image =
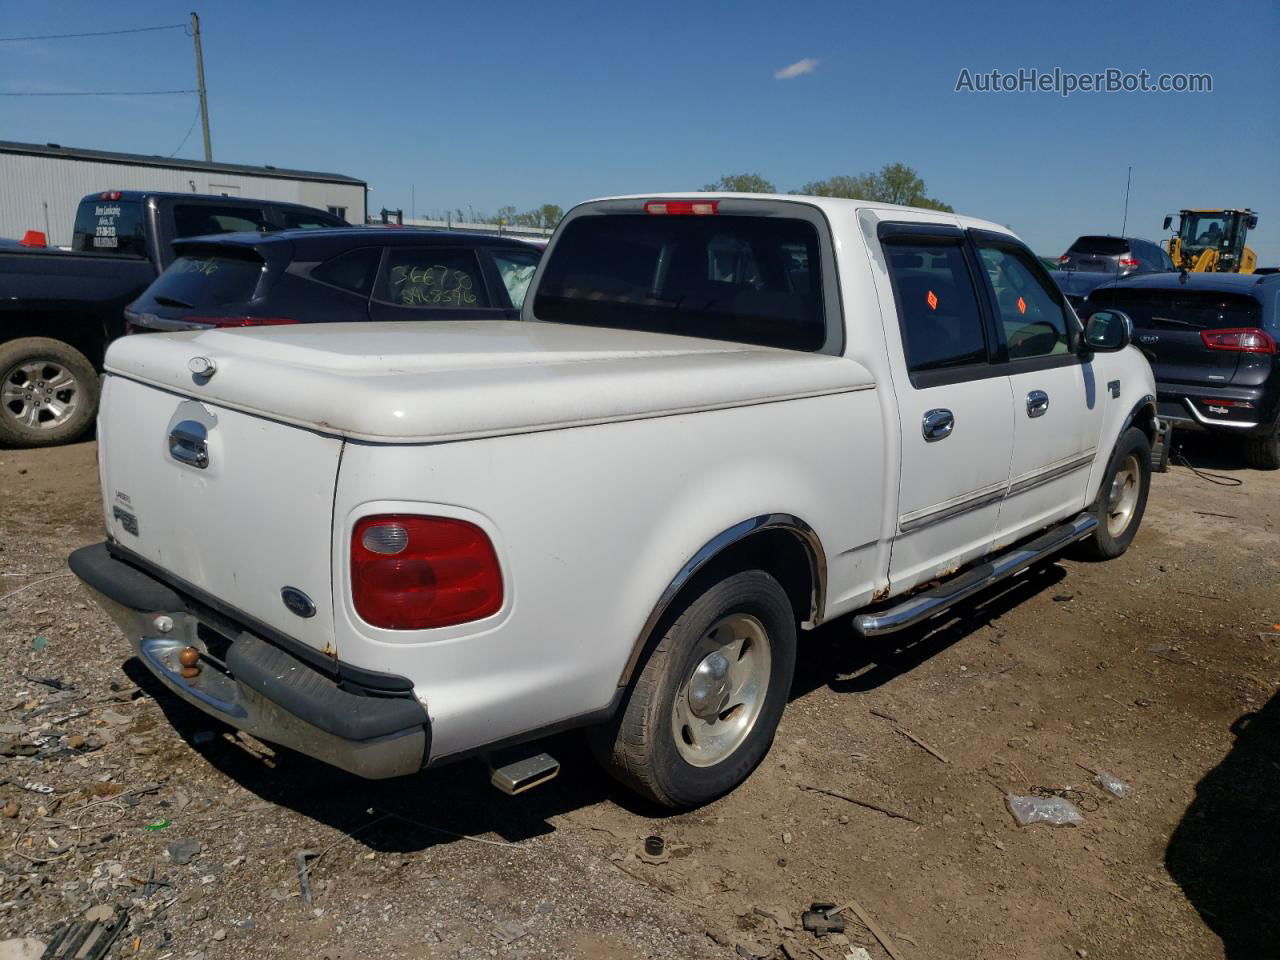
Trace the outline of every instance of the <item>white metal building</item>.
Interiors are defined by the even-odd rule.
[[[0,141],[0,237],[19,238],[29,229],[44,231],[51,246],[69,246],[77,204],[84,196],[110,190],[138,190],[225,195],[297,203],[331,211],[355,224],[364,224],[367,210],[367,182],[343,175],[258,166],[199,161],[63,147],[56,144],[32,144]]]

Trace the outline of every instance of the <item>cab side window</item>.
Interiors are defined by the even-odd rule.
[[[1065,355],[1071,352],[1065,308],[1056,287],[1026,252],[1013,246],[980,242],[978,246],[998,324],[1002,327],[1010,360],[1015,360]]]
[[[885,242],[884,247],[895,292],[908,370],[913,373],[987,362],[988,354],[983,322],[973,281],[960,243],[906,242]]]

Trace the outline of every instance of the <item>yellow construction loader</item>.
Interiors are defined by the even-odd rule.
[[[1256,253],[1245,244],[1248,230],[1257,228],[1258,214],[1248,209],[1185,210],[1180,210],[1178,229],[1169,238],[1166,248],[1176,268],[1190,272],[1223,272],[1254,273],[1257,263]],[[1169,229],[1175,217],[1171,215],[1164,218],[1164,229]]]

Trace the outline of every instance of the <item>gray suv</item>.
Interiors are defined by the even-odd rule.
[[[1103,273],[1115,276],[1126,276],[1131,274],[1173,271],[1176,269],[1168,254],[1157,244],[1138,238],[1109,236],[1088,235],[1079,237],[1059,260],[1058,270]]]

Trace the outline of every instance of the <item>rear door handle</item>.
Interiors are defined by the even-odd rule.
[[[936,442],[944,439],[951,435],[955,424],[954,414],[949,410],[942,408],[936,408],[925,412],[922,418],[922,434],[926,442]]]
[[[209,464],[206,428],[198,422],[189,420],[181,422],[174,426],[169,435],[169,450],[172,458],[200,469],[206,469]]]
[[[1049,397],[1044,391],[1038,390],[1033,390],[1027,396],[1026,401],[1027,415],[1032,418],[1036,418],[1045,414],[1049,407]]]

